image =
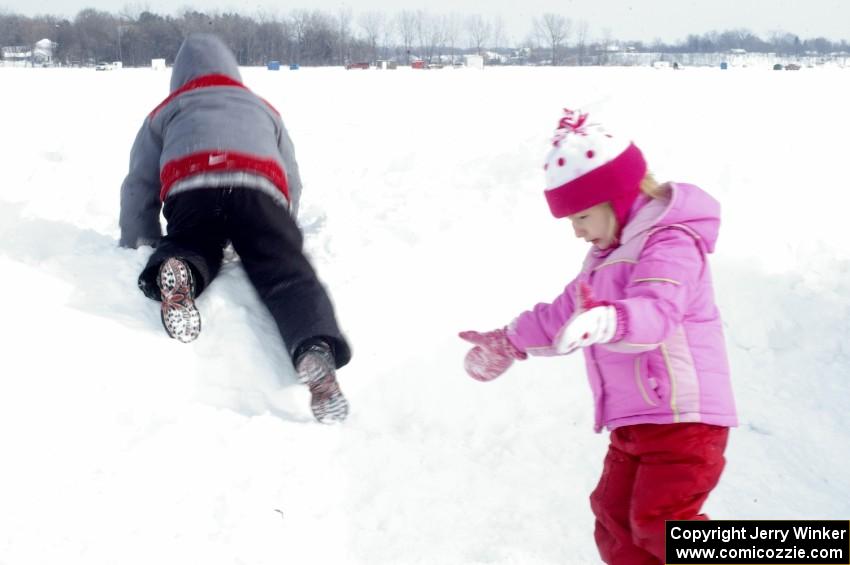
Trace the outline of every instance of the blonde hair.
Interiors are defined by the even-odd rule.
[[[647,171],[640,183],[640,191],[645,195],[653,199],[661,198],[667,194],[669,188],[668,183],[659,183],[651,173]],[[612,235],[614,243],[619,241],[619,231],[622,227],[617,220],[613,208],[610,202],[606,202],[606,208],[611,215],[615,216],[615,220],[612,225]]]
[[[650,172],[647,172],[641,181],[640,185],[640,189],[642,193],[651,198],[656,199],[664,196],[667,192],[667,187],[666,183],[660,184]]]
[[[651,173],[647,171],[640,183],[640,191],[645,195],[653,199],[657,199],[667,195],[669,188],[668,183],[659,183]],[[622,228],[617,220],[613,207],[610,201],[604,203],[605,209],[615,218],[611,228],[611,235],[616,243],[618,240],[618,231]]]

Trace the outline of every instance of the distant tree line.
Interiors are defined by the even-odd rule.
[[[850,51],[847,41],[834,42],[824,38],[802,39],[790,33],[777,32],[764,39],[746,30],[734,30],[693,35],[678,43],[616,41],[607,30],[600,38],[590,41],[587,23],[549,12],[533,19],[530,33],[518,42],[507,38],[501,17],[436,15],[421,11],[403,11],[392,14],[367,12],[355,16],[349,8],[341,8],[334,13],[311,10],[295,10],[284,16],[258,15],[251,17],[233,13],[206,13],[190,10],[176,16],[163,16],[147,11],[114,14],[92,9],[81,10],[72,20],[47,15],[30,17],[0,11],[0,46],[27,46],[45,38],[55,41],[54,61],[67,65],[89,65],[99,61],[120,61],[126,66],[148,66],[152,58],[162,58],[171,63],[184,37],[191,32],[206,31],[219,35],[233,50],[240,65],[262,65],[271,60],[312,66],[344,64],[348,62],[392,59],[406,64],[415,56],[433,63],[469,53],[495,53],[500,55],[494,62],[561,65],[605,64],[605,53],[620,48],[634,52],[689,53],[725,52],[734,49],[790,56],[819,55]]]

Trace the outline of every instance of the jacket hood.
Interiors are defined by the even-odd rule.
[[[673,225],[682,225],[694,232],[705,252],[710,253],[714,251],[719,232],[720,222],[720,205],[718,201],[697,186],[680,183],[669,183],[667,196],[655,200],[640,196],[632,211],[633,216],[623,230],[622,241],[626,242],[652,228]]]
[[[242,81],[237,62],[232,52],[218,37],[208,34],[193,34],[185,39],[178,52],[173,66],[170,85],[171,92],[175,91],[192,80],[205,75],[222,74],[240,82]]]

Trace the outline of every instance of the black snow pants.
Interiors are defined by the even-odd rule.
[[[350,347],[338,327],[331,301],[303,250],[303,236],[289,212],[260,190],[239,187],[193,189],[167,198],[162,211],[167,221],[167,235],[163,237],[139,278],[139,286],[148,297],[157,300],[161,298],[157,282],[159,266],[171,256],[185,260],[193,270],[197,297],[212,282],[221,267],[224,249],[228,242],[232,243],[252,284],[271,313],[289,353],[293,360],[301,345],[316,337],[326,340],[333,350],[337,368],[347,364],[351,356]]]

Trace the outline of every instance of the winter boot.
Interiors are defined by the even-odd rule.
[[[199,312],[194,304],[195,288],[193,275],[190,266],[183,260],[173,257],[164,261],[160,267],[157,281],[161,294],[161,318],[164,327],[169,336],[184,343],[190,342],[198,338],[201,328],[201,321]]]
[[[312,396],[311,403],[311,409],[317,421],[327,424],[339,423],[346,419],[349,409],[348,403],[341,391],[335,376],[335,361],[331,350],[328,344],[321,340],[317,340],[301,351],[296,361],[296,366],[299,382],[308,385]]]

